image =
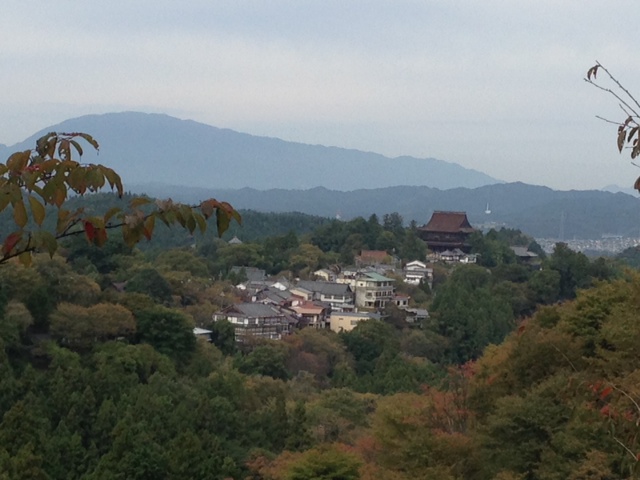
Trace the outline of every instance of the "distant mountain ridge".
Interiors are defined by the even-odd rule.
[[[193,187],[238,189],[246,187],[264,190],[277,188],[296,189],[307,189],[321,186],[335,190],[346,191],[365,188],[381,188],[399,185],[427,186],[443,189],[462,187],[472,188],[501,182],[485,174],[451,163],[431,158],[420,159],[407,156],[391,158],[379,154],[348,149],[290,142],[275,138],[253,136],[188,120],[181,120],[167,115],[132,112],[123,112],[78,117],[43,129],[17,145],[9,146],[0,145],[0,158],[6,158],[11,152],[33,148],[36,138],[50,131],[81,131],[91,134],[101,145],[99,157],[86,151],[84,161],[104,163],[118,171],[126,184],[137,184],[151,181],[169,184],[177,183]]]
[[[178,201],[194,202],[205,198],[214,197],[228,201],[240,209],[250,209],[265,212],[297,212],[328,217],[339,215],[345,220],[360,216],[367,218],[374,212],[380,217],[386,213],[399,212],[407,222],[414,220],[419,224],[426,223],[434,210],[466,211],[473,226],[504,226],[520,229],[527,234],[540,238],[559,238],[561,230],[565,239],[596,239],[606,234],[640,237],[640,199],[623,193],[613,193],[594,190],[588,191],[556,191],[549,188],[516,182],[483,186],[474,189],[460,188],[441,190],[429,187],[399,186],[377,189],[363,189],[347,192],[331,190],[321,187],[305,190],[292,190],[276,189],[263,191],[247,188],[235,190],[221,189],[204,189],[154,184],[128,186],[132,191],[158,197],[170,197]],[[491,213],[485,214],[488,203]]]

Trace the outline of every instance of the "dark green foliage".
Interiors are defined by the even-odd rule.
[[[150,268],[145,268],[132,276],[126,283],[126,291],[129,292],[143,293],[148,295],[160,303],[168,303],[171,299],[171,288],[169,284],[156,269]]]
[[[449,341],[448,358],[455,363],[462,363],[478,357],[487,345],[500,342],[513,327],[514,323],[513,311],[508,299],[494,295],[490,288],[491,274],[481,267],[472,265],[457,268],[444,285],[440,288],[432,306],[432,310],[437,320],[438,332]]]
[[[279,343],[266,343],[253,348],[246,356],[237,357],[237,365],[240,372],[252,375],[263,375],[285,380],[290,376],[286,368],[286,347]]]
[[[160,306],[145,310],[136,313],[137,335],[138,341],[148,343],[161,353],[180,360],[186,360],[195,348],[195,337],[193,333],[193,326],[188,318],[183,314],[177,311]]]
[[[224,355],[232,355],[236,352],[235,330],[234,326],[224,318],[213,323],[210,328],[212,332],[211,335],[211,340],[213,344],[221,350]]]

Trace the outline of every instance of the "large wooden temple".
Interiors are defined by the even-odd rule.
[[[466,253],[470,252],[470,246],[468,242],[469,237],[475,230],[471,225],[465,212],[434,211],[431,218],[427,224],[418,228],[418,234],[420,238],[426,242],[427,246],[431,251],[438,252],[442,252],[448,250],[459,249]]]

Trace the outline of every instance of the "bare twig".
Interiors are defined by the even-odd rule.
[[[596,63],[609,77],[621,90],[625,92],[628,97],[634,102],[636,106],[640,109],[640,104],[630,92],[611,74],[600,62],[596,61]]]
[[[618,444],[624,448],[627,453],[632,456],[635,462],[637,462],[639,461],[635,453],[629,448],[621,441],[616,437],[613,434],[612,437]]]

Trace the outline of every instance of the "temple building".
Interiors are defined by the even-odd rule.
[[[434,211],[431,218],[427,224],[418,228],[418,235],[422,240],[426,242],[428,248],[434,252],[441,252],[447,250],[459,249],[463,252],[467,253],[471,250],[468,241],[469,237],[475,230],[469,222],[465,212]]]

